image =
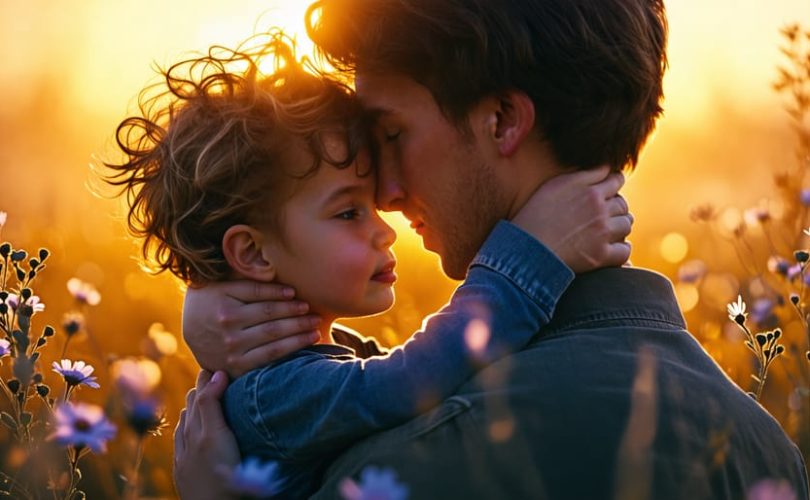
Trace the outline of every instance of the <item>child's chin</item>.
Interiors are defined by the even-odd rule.
[[[366,307],[361,310],[357,311],[356,316],[375,316],[386,312],[391,309],[394,303],[394,296],[392,291],[389,297],[380,299],[372,303],[369,303]]]

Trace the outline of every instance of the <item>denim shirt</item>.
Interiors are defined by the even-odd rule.
[[[367,438],[340,456],[328,470],[315,499],[339,498],[338,485],[348,477],[358,478],[367,466],[390,469],[414,499],[488,499],[617,500],[629,498],[664,500],[743,499],[759,481],[783,481],[794,491],[796,500],[809,500],[807,472],[801,453],[772,416],[733,382],[686,329],[669,281],[656,273],[634,268],[609,268],[577,276],[558,303],[553,318],[527,347],[496,362],[475,375],[437,408],[399,427]]]
[[[279,496],[294,498],[306,496],[316,488],[324,469],[336,454],[363,437],[400,424],[437,405],[480,369],[507,354],[525,347],[540,327],[548,322],[558,299],[573,279],[572,271],[537,240],[508,222],[499,222],[472,262],[467,278],[443,309],[426,319],[422,328],[403,345],[393,349],[385,356],[359,359],[350,348],[337,345],[316,345],[299,351],[278,362],[250,372],[234,381],[227,390],[224,399],[224,412],[243,455],[277,462],[284,482]]]

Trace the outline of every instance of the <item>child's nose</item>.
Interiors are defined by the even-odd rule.
[[[393,228],[389,225],[381,218],[378,215],[377,220],[377,225],[375,237],[375,243],[378,248],[387,248],[393,245],[396,240],[397,235]]]

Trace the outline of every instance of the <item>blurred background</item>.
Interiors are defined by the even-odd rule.
[[[297,35],[302,50],[308,47],[302,21],[306,0],[157,1],[139,0],[64,2],[0,1],[0,41],[5,56],[0,71],[0,210],[9,213],[1,238],[29,251],[46,246],[54,254],[34,289],[48,307],[36,317],[37,324],[62,324],[62,314],[74,307],[65,283],[73,276],[96,286],[102,301],[86,313],[90,332],[72,341],[68,357],[103,366],[107,357],[141,356],[150,326],[157,321],[181,343],[176,353],[159,359],[168,420],[174,426],[186,390],[193,385],[197,366],[179,338],[182,289],[171,276],[151,276],[139,269],[139,245],[126,235],[121,202],[92,196],[89,186],[97,182],[89,166],[113,154],[113,133],[118,122],[135,109],[137,92],[154,78],[154,65],[168,65],[192,51],[203,51],[211,44],[233,45],[254,32],[278,25]],[[773,179],[776,173],[796,170],[796,135],[784,107],[788,99],[773,90],[778,65],[786,63],[780,29],[796,21],[810,28],[810,0],[672,0],[667,4],[670,26],[669,69],[665,82],[665,114],[624,191],[635,217],[632,264],[657,270],[674,279],[691,329],[735,380],[747,386],[751,365],[740,334],[729,328],[725,308],[747,281],[739,276],[746,271],[731,240],[751,207],[760,207],[777,219],[787,210]],[[441,307],[457,284],[441,275],[436,257],[423,251],[417,237],[398,216],[388,216],[400,234],[395,249],[399,259],[396,307],[383,316],[345,322],[390,345],[406,339],[425,315]],[[144,462],[144,495],[171,496],[170,472],[171,432],[148,442]],[[789,425],[791,392],[768,388],[763,399],[771,411]],[[122,437],[107,460],[88,460],[89,470],[120,470],[131,445]],[[714,208],[713,227],[693,222],[689,213],[709,202]],[[102,391],[82,390],[79,399],[104,404],[105,371],[99,370]],[[700,282],[679,279],[685,262],[703,270]],[[48,363],[57,358],[65,341],[60,332],[44,358]],[[785,369],[773,366],[774,388],[787,378]],[[759,258],[763,265],[772,251],[765,251]],[[751,223],[752,238],[763,237]]]

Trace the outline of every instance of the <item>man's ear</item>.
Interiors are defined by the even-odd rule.
[[[250,226],[242,224],[230,226],[223,236],[222,247],[225,258],[234,272],[246,278],[264,282],[272,281],[275,277],[276,273],[274,264],[264,250],[265,237],[261,232]]]
[[[498,101],[492,113],[490,125],[491,138],[495,141],[500,154],[508,157],[513,155],[533,129],[535,125],[535,108],[533,102],[526,93],[514,90],[505,93],[497,97]]]

